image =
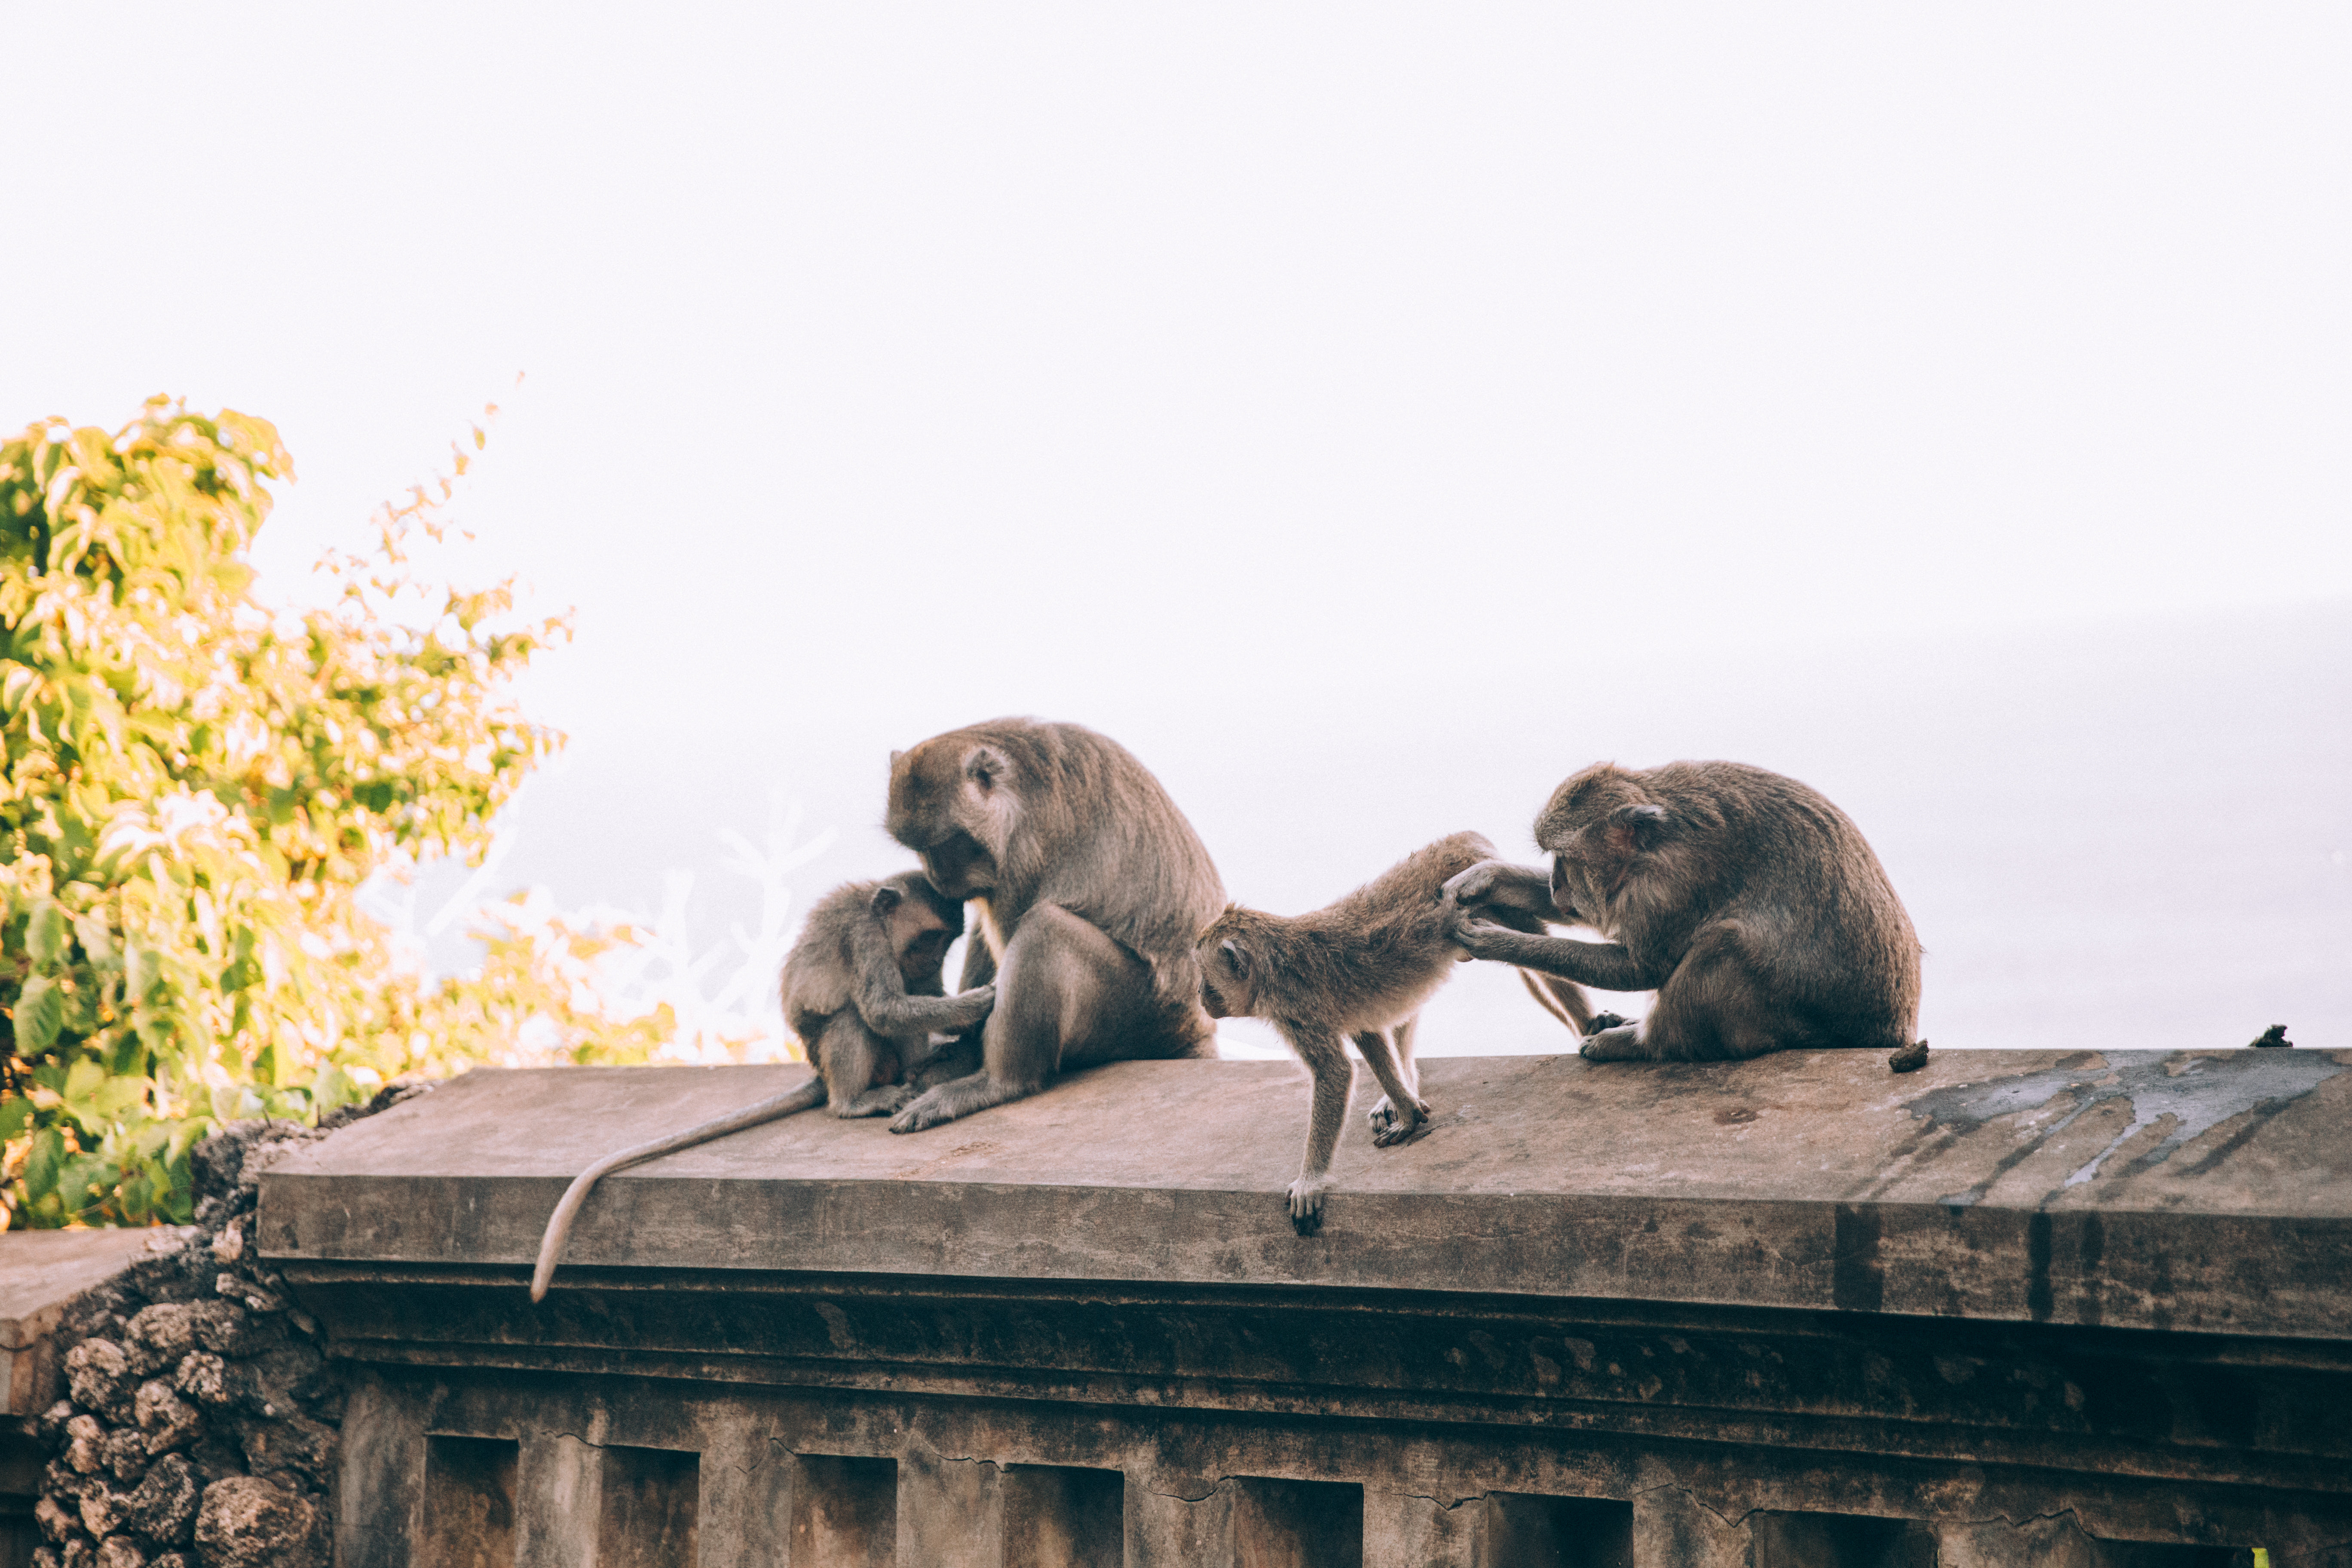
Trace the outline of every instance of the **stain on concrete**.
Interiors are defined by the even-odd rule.
[[[2002,1118],[2038,1110],[2068,1094],[2075,1097],[2073,1108],[1999,1162],[1991,1173],[1966,1191],[1939,1200],[1962,1206],[1979,1202],[1999,1178],[2087,1113],[2113,1100],[2125,1100],[2133,1119],[2110,1142],[2067,1177],[2060,1191],[2095,1180],[2115,1152],[2140,1131],[2170,1118],[2172,1126],[2154,1146],[2133,1158],[2124,1175],[2166,1162],[2174,1151],[2225,1121],[2251,1111],[2264,1121],[2346,1068],[2331,1053],[2293,1057],[2240,1054],[2133,1058],[2115,1067],[2086,1052],[2091,1059],[2067,1058],[2051,1069],[1936,1089],[1906,1102],[1905,1109],[1931,1131],[1955,1137]]]

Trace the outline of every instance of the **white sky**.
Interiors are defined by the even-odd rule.
[[[1121,728],[1148,705],[1242,752],[1280,741],[1299,694],[1381,721],[1384,692],[1554,691],[1589,665],[1680,647],[1737,651],[1745,678],[1792,647],[2352,597],[2352,11],[2323,5],[1424,5],[494,7],[64,7],[20,16],[0,121],[13,166],[0,430],[50,415],[115,426],[157,390],[275,419],[303,475],[263,541],[273,588],[436,462],[482,402],[507,407],[462,510],[490,563],[527,574],[545,607],[578,606],[580,640],[532,679],[529,700],[590,759],[649,747],[682,780],[711,735],[792,776],[881,781],[880,748],[994,712],[1029,711]],[[1412,846],[1395,844],[1318,877],[1336,892]],[[1424,771],[1401,706],[1393,765]]]

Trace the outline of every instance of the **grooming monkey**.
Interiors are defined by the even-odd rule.
[[[1610,1017],[1583,1041],[1582,1055],[1596,1061],[1739,1058],[1801,1047],[1903,1047],[1912,1044],[1920,989],[1920,942],[1878,859],[1853,822],[1811,787],[1758,767],[1712,761],[1633,771],[1604,763],[1579,772],[1558,787],[1535,825],[1536,842],[1553,856],[1549,872],[1489,860],[1450,878],[1444,889],[1455,939],[1472,953],[1607,990],[1657,992],[1649,1017],[1632,1026]],[[1605,942],[1529,935],[1495,922],[1503,911],[1531,912],[1594,929]]]
[[[916,854],[941,893],[979,905],[979,938],[966,950],[965,986],[995,980],[997,1001],[983,1027],[982,1071],[929,1089],[897,1114],[891,1131],[912,1132],[1039,1091],[1062,1069],[1109,1060],[1202,1055],[1214,1030],[1201,1008],[1194,938],[1223,904],[1223,887],[1204,846],[1155,778],[1115,741],[1076,725],[1005,718],[947,732],[892,756],[886,828]]]
[[[1226,909],[1199,937],[1203,1005],[1212,1017],[1251,1016],[1270,1020],[1313,1077],[1312,1112],[1300,1177],[1287,1190],[1288,1211],[1298,1235],[1318,1231],[1331,1157],[1352,1090],[1354,1075],[1342,1041],[1351,1037],[1387,1093],[1370,1112],[1375,1145],[1392,1145],[1418,1135],[1431,1111],[1418,1097],[1412,1045],[1418,1013],[1465,954],[1453,935],[1454,911],[1440,897],[1449,879],[1494,858],[1494,846],[1481,835],[1465,831],[1433,843],[1322,910],[1285,918],[1235,906]],[[1538,1003],[1580,1035],[1592,1015],[1575,984],[1551,980],[1549,998],[1527,976]],[[1522,932],[1541,933],[1542,916],[1516,909],[1496,909],[1495,916]]]
[[[785,1020],[807,1050],[815,1073],[807,1082],[733,1112],[605,1157],[578,1175],[564,1194],[546,1227],[530,1291],[534,1302],[544,1297],[572,1220],[596,1182],[608,1173],[828,1103],[839,1118],[894,1114],[932,1077],[929,1036],[969,1029],[988,1016],[995,991],[984,984],[950,997],[942,994],[941,972],[947,950],[965,928],[962,905],[939,892],[919,870],[879,880],[845,883],[813,906],[782,968]]]

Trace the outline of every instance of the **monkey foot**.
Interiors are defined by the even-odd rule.
[[[1432,1114],[1427,1104],[1417,1103],[1412,1109],[1410,1121],[1401,1119],[1389,1097],[1384,1095],[1370,1112],[1369,1117],[1376,1147],[1390,1147],[1415,1141],[1427,1133],[1432,1124]]]
[[[1301,1237],[1313,1237],[1319,1232],[1322,1223],[1322,1201],[1328,1184],[1308,1182],[1303,1178],[1290,1185],[1287,1194],[1288,1208],[1295,1231]]]
[[[1630,1021],[1612,1012],[1603,1012],[1593,1016],[1585,1031],[1587,1037],[1626,1026]]]
[[[1618,1025],[1586,1035],[1580,1047],[1580,1054],[1588,1060],[1603,1061],[1645,1059],[1649,1054],[1644,1046],[1640,1026],[1621,1022]]]
[[[916,1097],[917,1091],[909,1086],[901,1084],[872,1089],[862,1093],[836,1113],[844,1119],[865,1118],[889,1115],[898,1112]]]

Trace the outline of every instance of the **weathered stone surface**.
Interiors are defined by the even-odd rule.
[[[79,1528],[79,1514],[68,1510],[53,1497],[45,1495],[35,1505],[34,1515],[37,1526],[44,1538],[53,1543],[61,1543],[70,1538]]]
[[[241,1477],[217,1481],[205,1489],[194,1530],[195,1542],[208,1568],[322,1568],[327,1559],[323,1521],[317,1508],[302,1498],[257,1478]]]
[[[60,1370],[48,1347],[69,1304],[161,1245],[177,1247],[182,1232],[163,1230],[11,1231],[0,1234],[0,1417],[30,1417],[58,1396]]]
[[[194,1467],[184,1456],[170,1453],[155,1463],[139,1487],[127,1498],[122,1515],[125,1527],[151,1542],[162,1544],[184,1544],[188,1541],[201,1503],[203,1490]]]
[[[206,1352],[192,1352],[182,1359],[173,1374],[173,1385],[176,1390],[200,1404],[217,1406],[228,1404],[237,1397],[242,1380],[232,1376],[230,1370],[221,1356]]]
[[[126,1485],[135,1482],[145,1472],[148,1458],[144,1434],[133,1426],[125,1426],[109,1433],[104,1445],[107,1471],[118,1481]]]
[[[187,1303],[156,1303],[139,1311],[130,1320],[125,1331],[125,1348],[134,1370],[143,1375],[173,1363],[195,1348],[194,1309]]]
[[[178,1396],[170,1384],[157,1379],[142,1384],[134,1397],[134,1417],[146,1453],[151,1457],[186,1447],[202,1435],[203,1420],[197,1410]]]
[[[96,1559],[97,1568],[145,1568],[146,1561],[144,1554],[133,1541],[125,1536],[112,1536],[99,1544]]]
[[[828,1117],[795,1117],[609,1177],[583,1211],[558,1287],[587,1268],[760,1269],[1504,1292],[2331,1338],[2352,1313],[2352,1053],[1941,1053],[1918,1073],[1895,1078],[1870,1053],[1825,1051],[1720,1064],[1594,1065],[1572,1057],[1435,1059],[1423,1065],[1435,1130],[1412,1145],[1381,1152],[1351,1117],[1321,1236],[1296,1237],[1278,1196],[1294,1173],[1307,1090],[1285,1063],[1131,1061],[1073,1075],[1048,1093],[911,1138]],[[523,1266],[568,1178],[601,1153],[773,1092],[803,1068],[683,1068],[478,1072],[289,1157],[264,1175],[259,1244],[273,1258]]]
[[[108,1489],[86,1493],[80,1500],[79,1519],[82,1528],[92,1537],[102,1538],[121,1527],[126,1501],[124,1497]]]
[[[64,1359],[67,1378],[73,1402],[118,1424],[129,1420],[135,1383],[129,1357],[120,1345],[105,1339],[90,1339],[74,1346]]]

